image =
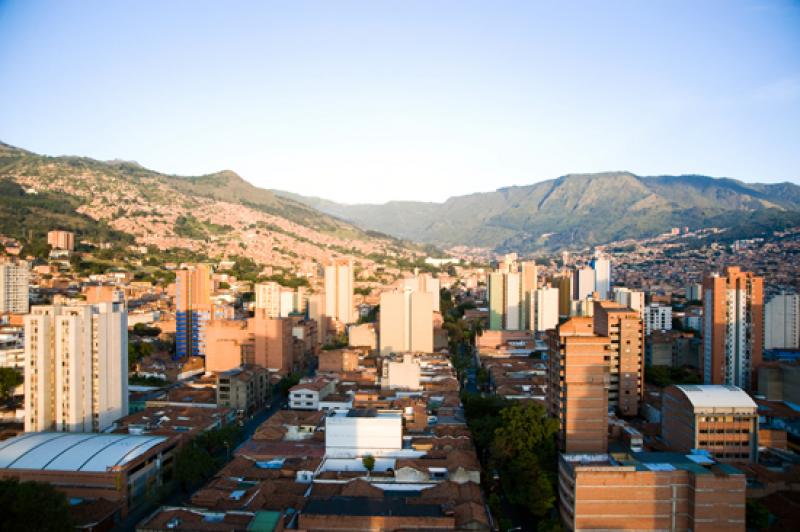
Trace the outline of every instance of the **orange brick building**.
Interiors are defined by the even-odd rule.
[[[548,330],[548,412],[559,420],[559,447],[566,452],[604,452],[607,446],[608,432],[608,370],[611,353],[611,342],[609,338],[594,334],[592,318],[576,317],[561,324],[555,329]]]

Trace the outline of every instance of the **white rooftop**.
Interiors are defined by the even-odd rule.
[[[163,436],[92,433],[37,432],[24,434],[0,443],[0,469],[28,469],[54,471],[73,471],[104,472],[112,467],[124,465],[167,439]]]
[[[756,409],[757,405],[749,395],[739,387],[728,385],[677,385],[676,387],[682,391],[694,408],[751,408]]]

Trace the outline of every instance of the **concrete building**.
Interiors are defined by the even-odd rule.
[[[754,370],[762,362],[763,346],[763,278],[748,272],[743,272],[737,267],[727,267],[723,275],[715,274],[704,279],[704,339],[702,356],[704,384],[726,384],[738,386],[748,390],[754,387]]]
[[[637,416],[644,389],[644,330],[642,321],[637,312],[609,301],[595,301],[594,306],[593,326],[595,333],[610,340],[608,406],[623,416]]]
[[[206,323],[212,318],[211,289],[211,272],[209,266],[204,264],[199,264],[187,269],[176,271],[176,357],[181,358],[189,356],[205,356],[205,331]]]
[[[645,332],[648,336],[654,331],[667,331],[672,330],[672,309],[670,306],[659,303],[654,303],[645,307],[644,317],[645,321]]]
[[[25,432],[52,431],[77,432],[98,432],[112,427],[114,422],[128,413],[128,364],[127,311],[122,303],[105,303],[96,305],[54,306],[35,306],[25,318],[25,354],[27,362],[25,369]]]
[[[377,332],[373,323],[366,323],[358,325],[351,325],[348,329],[348,342],[350,347],[366,347],[373,350],[378,348]]]
[[[732,531],[743,532],[745,528],[745,503],[746,477],[742,472],[727,464],[718,463],[704,455],[688,455],[679,453],[634,452],[614,454],[561,454],[559,461],[559,510],[566,529],[570,531],[602,531],[619,530],[701,532]]]
[[[71,232],[58,230],[48,231],[47,238],[47,243],[54,249],[70,251],[74,251],[75,239],[75,235]]]
[[[431,273],[420,273],[416,272],[414,278],[408,278],[404,280],[404,288],[416,292],[422,292],[429,293],[432,299],[434,312],[440,312],[440,282],[438,278],[434,278]]]
[[[10,313],[25,314],[29,312],[29,295],[30,273],[30,265],[25,261],[12,262],[0,262],[0,313]]]
[[[284,375],[291,372],[294,368],[292,324],[291,319],[279,318],[270,318],[264,313],[257,310],[252,318],[248,319],[248,327],[254,337],[253,360],[244,360],[248,364],[253,364]]]
[[[643,291],[630,290],[630,289],[623,287],[615,287],[613,291],[613,298],[615,302],[623,306],[627,307],[640,313],[640,315],[644,320],[645,304],[645,295]]]
[[[281,317],[281,295],[282,289],[281,285],[276,282],[256,283],[254,287],[255,295],[255,308],[259,309],[263,309],[268,317],[273,318]]]
[[[324,293],[310,294],[307,299],[307,314],[309,319],[317,322],[317,343],[321,345],[325,344],[330,326],[329,322],[330,318],[325,314],[326,310],[325,297]]]
[[[532,318],[531,330],[538,332],[543,332],[549,329],[555,328],[559,322],[559,289],[548,286],[537,288],[533,293],[531,314]]]
[[[318,357],[319,363],[318,372],[325,373],[331,373],[354,372],[359,370],[359,352],[354,350],[342,349],[337,350],[321,351]]]
[[[698,283],[688,285],[685,289],[685,297],[687,301],[702,301],[703,297],[703,285]]]
[[[559,447],[565,452],[606,452],[608,436],[608,404],[609,368],[608,359],[611,355],[611,339],[594,334],[592,318],[572,318],[547,332],[548,348],[548,368],[547,405],[549,414],[557,418],[559,422]]]
[[[530,330],[532,319],[531,313],[532,297],[532,291],[536,289],[538,269],[534,262],[528,262],[516,263],[516,254],[508,254],[500,263],[497,270],[489,274],[489,330]]]
[[[559,291],[559,318],[566,318],[570,316],[571,312],[572,290],[572,278],[568,271],[561,273],[553,279],[553,285],[557,287]]]
[[[600,299],[608,299],[611,292],[611,270],[610,261],[606,258],[597,256],[590,261],[591,266],[594,271],[594,290],[599,295]]]
[[[501,272],[491,272],[488,277],[489,330],[504,330],[505,296],[506,292],[505,285],[505,275]]]
[[[254,349],[254,338],[246,320],[212,320],[207,323],[205,333],[206,337],[205,341],[206,345],[205,368],[206,372],[223,372],[235,369],[242,365],[248,357],[248,353],[252,353]]]
[[[318,378],[312,381],[302,382],[292,387],[289,391],[289,408],[297,410],[321,410],[320,402],[335,391],[336,385],[336,381],[322,378]]]
[[[800,295],[794,294],[782,294],[774,296],[765,306],[764,319],[765,334],[764,339],[764,349],[800,349]]]
[[[433,352],[433,306],[431,294],[422,292],[396,291],[382,293],[380,297],[380,351],[383,356],[395,352]]]
[[[222,372],[216,374],[216,384],[217,406],[231,408],[246,415],[250,415],[268,405],[270,397],[270,390],[269,373],[266,369],[255,366],[248,366]]]
[[[353,301],[354,285],[354,279],[352,259],[334,259],[324,270],[325,300],[325,315],[342,323],[347,324],[354,322],[354,305]]]
[[[769,401],[783,401],[794,404],[800,404],[800,363],[796,362],[767,362],[758,367],[758,393],[765,396]]]
[[[421,389],[421,368],[419,360],[411,354],[407,353],[399,359],[384,359],[383,362],[381,383],[383,388],[407,390],[412,391],[416,391]]]
[[[402,414],[394,412],[377,412],[373,410],[358,410],[354,409],[345,413],[335,412],[330,414],[325,420],[325,454],[330,457],[345,456],[363,456],[367,454],[375,456],[381,456],[402,450]]]
[[[573,291],[572,296],[572,300],[584,300],[590,297],[595,290],[595,270],[590,267],[584,267],[582,268],[578,268],[573,271],[572,286]]]
[[[695,449],[707,451],[717,460],[723,462],[756,462],[758,450],[758,422],[757,405],[749,395],[739,388],[727,385],[676,385],[665,388],[662,395],[662,438],[671,451],[687,453]]]

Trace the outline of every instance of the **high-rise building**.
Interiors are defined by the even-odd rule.
[[[630,290],[630,289],[623,287],[615,287],[613,291],[614,300],[619,304],[637,311],[644,320],[645,304],[645,295],[643,291]]]
[[[205,356],[205,325],[211,318],[212,307],[211,302],[211,273],[209,267],[204,264],[199,264],[187,269],[176,271],[176,357],[180,358],[188,356]]]
[[[426,292],[430,294],[432,298],[434,312],[440,312],[440,283],[439,279],[432,276],[432,274],[426,272],[422,273],[415,272],[415,277],[404,279],[404,284],[405,288],[417,292]]]
[[[267,368],[271,371],[285,374],[294,370],[293,346],[294,342],[292,320],[287,318],[270,318],[262,311],[257,310],[252,318],[248,319],[248,330],[253,334],[254,340],[253,359],[245,358],[245,363]]]
[[[523,262],[519,265],[516,260],[516,254],[509,254],[500,262],[497,270],[489,274],[489,330],[529,330],[532,318],[530,314],[532,302],[532,291],[536,289],[537,279],[537,268],[534,262]]]
[[[562,451],[570,453],[606,452],[608,437],[608,394],[611,339],[594,334],[592,318],[572,318],[547,332],[548,346],[548,412],[559,420],[559,446]]]
[[[644,389],[644,329],[642,319],[636,311],[609,301],[594,301],[593,324],[595,333],[610,340],[608,406],[623,416],[637,416]]]
[[[773,297],[765,306],[765,324],[764,345],[766,349],[800,349],[800,295],[794,294],[781,294]]]
[[[715,274],[705,278],[703,285],[704,289],[704,335],[702,365],[705,384],[726,384],[738,386],[746,390],[754,388],[754,371],[761,362],[763,351],[763,278],[749,272],[742,272],[739,267],[726,267],[723,275]]]
[[[703,288],[702,284],[698,283],[694,283],[689,285],[685,289],[685,297],[687,301],[702,301],[703,295]]]
[[[589,263],[594,271],[594,291],[598,293],[600,299],[608,299],[610,292],[611,269],[610,262],[608,259],[597,256]]]
[[[93,432],[102,431],[112,426],[114,421],[128,414],[128,365],[127,312],[123,303],[102,303],[95,305],[86,304],[70,306],[34,306],[25,318],[25,428],[26,432],[46,431]]]
[[[325,302],[325,293],[316,293],[308,296],[307,305],[307,314],[309,319],[314,320],[317,324],[317,341],[320,345],[326,342],[329,325],[329,319],[325,312],[326,307]]]
[[[590,267],[581,267],[583,268],[578,268],[573,271],[572,287],[573,291],[572,298],[574,300],[586,300],[595,290],[595,271]]]
[[[663,331],[672,330],[672,309],[669,305],[665,305],[660,303],[653,303],[645,307],[645,332],[648,336],[654,331]]]
[[[559,291],[559,318],[565,318],[569,317],[571,313],[572,291],[571,275],[568,270],[563,272],[558,274],[553,280],[553,285],[557,287]]]
[[[75,235],[71,232],[58,230],[48,231],[47,238],[48,244],[54,249],[73,251],[75,240]]]
[[[383,356],[395,352],[433,352],[433,303],[431,294],[424,292],[414,292],[410,290],[397,290],[382,293],[380,297],[380,351]]]
[[[28,263],[24,261],[16,262],[0,262],[0,313],[13,313],[24,314],[29,312],[29,295],[30,267]]]
[[[264,310],[267,316],[273,318],[280,317],[281,313],[281,293],[282,289],[281,285],[276,282],[265,282],[255,284],[255,308]]]
[[[324,273],[325,293],[325,315],[342,323],[347,324],[354,322],[354,305],[353,301],[354,287],[354,279],[352,258],[334,259],[325,269]]]
[[[538,332],[543,332],[549,329],[555,328],[559,322],[559,289],[548,286],[544,286],[536,289],[533,293],[532,302],[533,303],[531,312],[532,318],[531,330]]]

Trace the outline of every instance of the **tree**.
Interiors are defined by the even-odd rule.
[[[3,367],[4,368],[0,368],[0,399],[6,402],[12,398],[14,389],[24,382],[24,378],[16,369]]]
[[[369,477],[375,466],[375,457],[369,454],[362,457],[362,463],[367,470]]]
[[[215,463],[212,457],[206,449],[198,445],[192,443],[187,445],[179,451],[175,463],[175,478],[179,481],[184,492],[188,492],[193,487],[199,484],[210,476],[215,471]]]
[[[62,493],[49,484],[36,482],[20,482],[15,478],[0,480],[0,506],[3,510],[1,529],[6,530],[22,530],[34,532],[43,531],[69,531],[73,529],[67,497]]]
[[[555,502],[555,484],[556,473],[553,466],[556,462],[555,435],[558,429],[557,421],[547,416],[542,406],[534,403],[524,403],[504,408],[500,413],[500,427],[495,430],[492,446],[492,462],[501,473],[501,481],[506,498],[513,504],[522,507],[537,517],[542,517],[550,510]]]

